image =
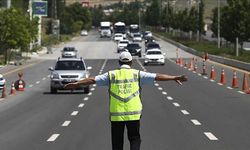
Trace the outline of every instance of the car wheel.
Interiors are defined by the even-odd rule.
[[[57,89],[56,89],[52,87],[50,87],[50,91],[53,95],[53,93],[57,93]]]
[[[89,93],[90,89],[90,87],[88,86],[86,87],[84,87],[84,93],[87,94]]]
[[[164,63],[160,65],[164,66],[166,64]]]
[[[138,56],[141,57],[141,53],[140,52]]]

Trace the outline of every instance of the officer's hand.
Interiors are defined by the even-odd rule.
[[[182,76],[176,76],[175,80],[178,84],[182,85],[182,82],[184,82],[188,80],[186,76],[184,75],[180,75]]]
[[[77,82],[73,82],[75,83],[70,83],[65,85],[64,88],[67,89],[74,89],[78,87],[79,85],[78,86]]]

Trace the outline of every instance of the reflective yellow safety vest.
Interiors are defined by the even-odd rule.
[[[109,71],[109,77],[110,85],[109,89],[110,101],[110,113],[111,121],[126,121],[139,120],[141,116],[142,108],[142,106],[140,96],[139,74],[138,70],[123,68],[122,68],[118,70]]]

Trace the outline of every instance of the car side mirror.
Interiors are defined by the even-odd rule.
[[[55,68],[51,67],[47,70],[52,71],[54,71],[54,69]]]
[[[92,70],[92,68],[93,67],[89,66],[88,65],[87,70]]]

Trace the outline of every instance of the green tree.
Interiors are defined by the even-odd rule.
[[[146,24],[153,26],[158,26],[160,23],[160,10],[159,12],[160,8],[159,5],[158,0],[153,0],[151,5],[147,8],[145,15],[146,16],[145,20]]]
[[[35,39],[38,31],[37,26],[38,26],[38,22],[37,18],[34,18],[31,22],[28,15],[22,11],[18,9],[11,8],[9,9],[0,10],[0,49],[1,53],[3,53],[5,57],[5,61],[3,62],[7,63],[9,57],[8,52],[12,49],[20,49],[23,51],[27,50],[28,48],[29,43]]]

